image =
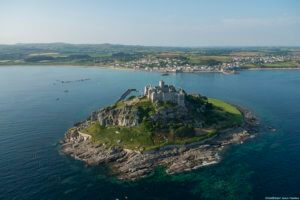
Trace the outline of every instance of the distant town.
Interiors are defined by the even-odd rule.
[[[213,72],[234,73],[238,70],[242,69],[248,66],[265,65],[277,63],[289,62],[296,61],[300,61],[300,56],[264,56],[248,57],[250,56],[242,57],[232,57],[232,61],[228,62],[219,62],[216,64],[209,64],[211,65],[203,64],[191,64],[186,61],[186,59],[174,58],[158,58],[154,56],[150,56],[148,57],[135,60],[124,63],[116,63],[112,66],[117,67],[122,67],[134,69],[138,70],[155,71],[165,73],[169,73],[173,72],[177,73],[182,72]]]
[[[93,66],[128,69],[151,71],[155,71],[163,73],[198,72],[219,72],[227,74],[238,73],[239,70],[248,69],[257,69],[284,68],[293,69],[300,68],[300,47],[214,47],[190,48],[168,47],[158,47],[136,46],[122,45],[100,44],[82,44],[51,43],[47,44],[27,44],[5,45],[0,45],[0,65],[68,65]]]

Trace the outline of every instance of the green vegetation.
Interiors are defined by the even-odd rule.
[[[171,108],[177,105],[172,102],[168,101],[166,102],[158,102],[158,107],[165,108]]]
[[[145,150],[154,149],[163,146],[167,144],[186,144],[206,139],[215,135],[217,131],[211,131],[205,134],[199,136],[193,135],[186,135],[186,133],[192,133],[191,128],[187,127],[182,127],[175,131],[178,133],[170,132],[168,133],[164,132],[153,132],[147,123],[143,123],[135,127],[128,127],[112,126],[104,127],[102,126],[97,122],[82,131],[92,136],[92,140],[96,143],[102,144],[106,144],[108,146],[121,146],[128,149]]]
[[[217,99],[209,98],[208,101],[210,103],[214,106],[213,107],[212,111],[208,113],[209,124],[210,123],[215,123],[217,129],[222,129],[236,126],[240,126],[242,124],[243,118],[241,112],[235,107],[223,101]]]
[[[155,108],[153,104],[148,99],[144,99],[140,101],[136,104],[138,111],[140,120],[141,119],[148,119],[151,115],[152,114],[155,112]]]
[[[242,68],[262,68],[260,69],[269,68],[298,68],[300,67],[300,63],[295,61],[285,61],[283,62],[278,62],[266,64],[247,64],[242,66]]]
[[[224,111],[222,112],[227,112],[231,114],[237,115],[241,115],[240,111],[235,107],[223,101],[216,99],[212,98],[208,98],[208,102],[213,104],[215,106],[222,109]]]
[[[85,133],[92,135],[94,142],[99,143],[103,143],[109,146],[116,146],[120,145],[126,148],[131,149],[139,149],[149,147],[151,147],[155,145],[151,137],[151,133],[148,129],[145,124],[142,124],[136,127],[132,128],[114,126],[104,127],[100,126],[98,122],[97,122],[85,130],[84,129]]]
[[[225,62],[231,62],[232,60],[233,59],[229,56],[206,56],[194,54],[189,56],[188,57],[188,58],[191,64],[204,65],[214,65],[219,64]]]
[[[100,44],[77,44],[55,43],[51,43],[47,44],[27,44],[5,45],[0,45],[0,65],[70,65],[93,66],[105,66],[128,67],[132,67],[136,65],[125,65],[129,62],[138,60],[142,58],[153,59],[159,58],[166,59],[178,59],[178,65],[203,65],[214,66],[223,63],[228,63],[232,62],[234,57],[249,57],[272,56],[298,56],[298,58],[286,61],[269,64],[259,63],[244,63],[243,68],[264,67],[268,68],[296,67],[300,67],[299,59],[300,53],[300,47],[246,47],[224,48],[188,48],[166,47],[157,47],[135,46],[122,45]],[[166,62],[160,62],[160,67],[166,67]],[[152,67],[150,63],[148,67]]]
[[[300,63],[289,61],[285,61],[287,62],[280,62],[268,64],[265,64],[261,67],[268,68],[291,68],[300,67]]]
[[[162,122],[159,120],[154,122],[149,118],[160,109],[171,108],[177,105],[169,102],[153,104],[147,98],[131,98],[130,101],[122,101],[115,105],[115,108],[120,108],[126,104],[130,104],[138,109],[139,118],[143,120],[138,125],[133,127],[111,126],[100,126],[98,121],[93,123],[82,132],[92,135],[93,141],[96,143],[106,144],[108,146],[121,146],[128,149],[145,150],[156,148],[168,144],[185,144],[203,140],[211,137],[217,134],[221,130],[232,127],[240,126],[242,123],[242,115],[237,108],[223,101],[215,99],[198,96],[187,95],[187,100],[192,108],[196,108],[189,111],[188,115],[196,119],[204,121],[203,128],[194,128],[192,124],[188,124],[183,121],[174,119],[167,122]],[[204,106],[207,108],[202,114],[195,110]]]

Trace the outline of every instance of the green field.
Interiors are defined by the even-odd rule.
[[[226,63],[231,63],[235,57],[250,57],[271,56],[300,56],[300,47],[238,47],[234,48],[228,47],[224,48],[220,47],[212,48],[201,47],[197,48],[160,47],[138,46],[103,44],[86,44],[46,43],[44,44],[27,44],[5,45],[0,45],[0,66],[13,65],[63,65],[86,66],[94,66],[109,67],[113,66],[123,68],[134,68],[133,61],[138,61],[144,58],[148,58],[153,61],[156,59],[164,59],[158,63],[140,64],[139,68],[151,67],[149,68],[157,67],[162,68],[167,67],[167,59],[176,60],[176,65],[181,66],[190,65],[194,66],[205,65],[214,67]],[[273,63],[270,64],[243,62],[240,67],[244,69],[255,68],[300,68],[299,58],[295,57],[289,61]],[[171,65],[175,65],[173,61]]]
[[[222,129],[236,126],[240,126],[242,124],[243,118],[241,112],[234,106],[223,101],[216,99],[212,98],[208,98],[208,102],[213,104],[215,108],[215,114],[216,112],[219,116],[223,116],[226,120],[223,120],[225,121],[219,123],[217,127],[219,128],[217,129]]]
[[[142,149],[151,147],[155,146],[151,136],[152,133],[147,129],[144,124],[142,124],[133,128],[122,127],[114,126],[103,127],[97,122],[85,130],[83,131],[86,133],[92,135],[93,141],[97,143],[102,143],[107,145],[108,146],[114,146],[119,145],[129,149],[135,149],[142,150]]]
[[[265,69],[270,68],[298,68],[300,67],[300,63],[295,61],[286,61],[284,62],[279,62],[267,64],[247,64],[240,67],[245,68],[263,68],[261,69],[267,68]]]
[[[300,63],[289,61],[285,62],[280,62],[268,64],[264,64],[263,67],[268,68],[291,68],[300,67]]]
[[[92,139],[94,143],[104,144],[108,146],[120,146],[129,149],[133,149],[142,151],[145,150],[154,149],[163,146],[167,144],[185,144],[194,142],[202,140],[210,137],[216,134],[216,130],[212,129],[205,135],[189,137],[180,138],[175,136],[170,133],[161,132],[155,132],[150,131],[146,124],[141,124],[135,127],[130,128],[126,127],[113,126],[103,127],[97,122],[86,129],[82,132],[92,135]]]
[[[212,98],[208,98],[208,102],[213,104],[213,105],[222,109],[223,109],[224,112],[226,112],[236,115],[241,115],[241,112],[235,107],[234,106],[227,103],[221,100],[216,99]]]
[[[207,65],[211,64],[215,64],[223,62],[231,62],[232,60],[233,59],[229,56],[211,56],[195,55],[191,55],[187,57],[190,62],[190,63],[195,64]]]

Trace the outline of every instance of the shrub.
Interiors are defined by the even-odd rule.
[[[131,100],[135,98],[136,96],[133,95],[127,98],[129,99],[126,100]]]
[[[176,129],[174,132],[177,137],[191,137],[195,135],[194,128],[192,126],[188,125],[183,125],[185,126],[182,126]]]
[[[203,104],[207,103],[207,98],[205,97],[200,97],[199,95],[199,97],[191,95],[187,95],[186,98],[186,100],[190,103],[195,106],[203,105]]]

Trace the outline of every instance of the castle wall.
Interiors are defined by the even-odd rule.
[[[167,92],[169,93],[163,93],[163,101],[170,101],[176,103],[178,103],[176,101],[176,97],[177,97],[176,93],[172,92]]]
[[[164,85],[164,82],[162,81],[159,82],[159,87],[157,87],[145,86],[144,91],[144,95],[153,102],[157,101],[161,101],[165,102],[168,101],[184,106],[185,102],[185,94],[180,90],[181,91],[176,91],[175,87],[171,85]]]

